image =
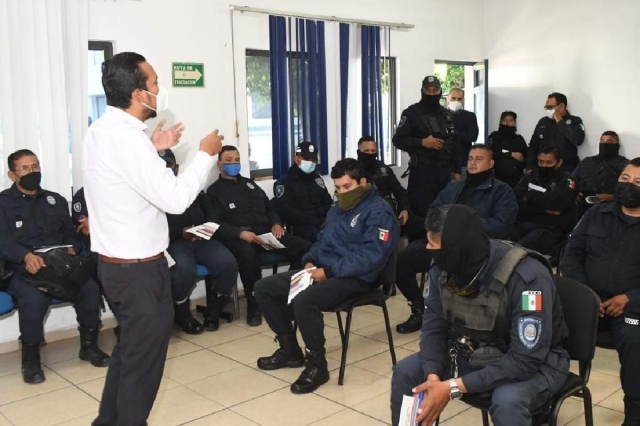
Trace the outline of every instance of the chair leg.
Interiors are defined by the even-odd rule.
[[[549,426],[556,426],[559,415],[560,410],[565,398],[561,398],[556,400],[551,408],[549,415]]]
[[[490,426],[489,420],[489,416],[487,411],[483,410],[481,410],[482,416],[483,426]]]
[[[239,319],[240,315],[240,309],[238,293],[238,284],[236,283],[233,288],[232,292],[232,296],[234,305],[234,319]]]
[[[396,356],[393,341],[392,333],[389,318],[386,302],[382,302],[382,308],[384,316],[385,323],[388,340],[389,347],[392,361],[392,365],[396,365]]]
[[[585,416],[585,426],[593,426],[593,422],[592,401],[592,397],[590,391],[587,386],[584,386],[582,391],[583,395],[584,406]]]
[[[422,272],[421,276],[420,285],[420,294],[423,295],[425,286],[427,273],[423,272]]]
[[[205,294],[206,296],[205,305],[197,305],[195,310],[199,313],[204,313],[206,309],[206,306],[207,302],[210,298],[211,289],[212,285],[210,276],[206,276],[203,278],[205,285]]]
[[[344,345],[345,338],[345,334],[341,316],[341,314],[340,312],[336,312],[338,325],[339,325],[339,330],[342,344]]]
[[[278,264],[276,263],[277,264],[273,264],[273,268],[272,269],[273,275],[276,275],[278,272]]]
[[[349,336],[353,310],[355,308],[351,308],[347,315],[346,326],[344,332],[343,346],[342,350],[341,363],[339,374],[339,378],[338,383],[341,387],[343,385],[346,366],[346,362],[349,340]]]

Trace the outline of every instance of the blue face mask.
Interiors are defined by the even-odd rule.
[[[223,165],[223,170],[228,176],[233,177],[237,176],[240,173],[241,167],[240,163],[228,163]]]
[[[300,163],[299,167],[305,174],[309,174],[313,172],[316,168],[316,163],[312,161],[302,160],[301,161],[301,165]]]

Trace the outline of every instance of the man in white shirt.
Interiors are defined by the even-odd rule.
[[[166,89],[158,85],[157,74],[144,57],[135,53],[123,52],[102,63],[102,80],[108,105],[106,113],[91,125],[85,138],[84,179],[88,211],[91,221],[92,250],[99,254],[99,276],[121,328],[120,336],[114,349],[102,396],[99,414],[93,425],[126,426],[144,425],[153,405],[162,376],[169,340],[173,314],[169,268],[163,253],[168,246],[169,236],[166,213],[179,214],[184,212],[202,190],[213,163],[212,156],[220,151],[222,138],[216,130],[201,141],[199,151],[186,171],[177,178],[156,153],[177,144],[183,130],[180,123],[167,130],[162,130],[162,120],[149,139],[144,121],[169,107]]]

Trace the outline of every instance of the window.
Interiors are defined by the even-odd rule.
[[[88,123],[89,125],[103,114],[106,109],[106,98],[103,89],[101,75],[101,66],[103,62],[113,56],[113,46],[111,42],[101,41],[89,41],[88,60]]]

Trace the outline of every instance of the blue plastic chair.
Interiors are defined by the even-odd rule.
[[[196,273],[198,277],[204,279],[205,283],[205,289],[208,296],[209,290],[211,288],[211,278],[210,274],[208,270],[205,266],[201,265],[196,265]],[[235,319],[239,318],[240,314],[239,310],[238,289],[236,284],[233,288],[232,294],[234,306],[234,317]],[[196,308],[198,312],[204,312],[205,307],[199,304]]]
[[[0,292],[0,315],[2,315],[6,314],[10,312],[14,309],[14,303],[12,298],[8,293],[4,292]]]

